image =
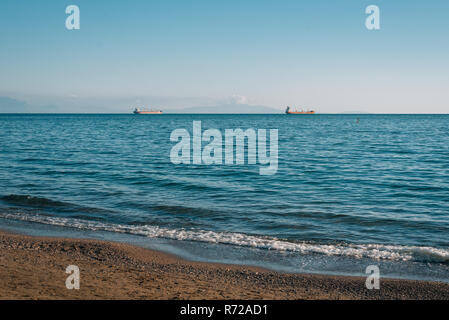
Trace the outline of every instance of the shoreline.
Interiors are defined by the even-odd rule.
[[[207,300],[226,299],[393,299],[440,299],[449,300],[449,283],[414,280],[390,279],[380,279],[380,290],[368,290],[365,286],[366,277],[283,273],[257,267],[214,263],[189,261],[170,254],[121,243],[106,241],[28,236],[0,230],[0,299],[160,299],[164,300],[179,299]],[[80,270],[80,290],[68,290],[64,284],[68,275],[65,271],[68,265],[77,265]]]

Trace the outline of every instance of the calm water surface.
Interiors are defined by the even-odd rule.
[[[367,264],[378,264],[390,276],[449,281],[449,115],[325,115],[303,116],[271,115],[167,115],[158,116],[112,115],[0,115],[0,228],[23,231],[28,233],[98,238],[126,241],[177,253],[189,258],[200,260],[255,264],[286,271],[346,274],[362,274]],[[203,129],[279,129],[279,168],[274,176],[259,176],[259,165],[175,165],[170,162],[170,133],[176,128],[186,128],[191,132],[193,120],[201,120]]]

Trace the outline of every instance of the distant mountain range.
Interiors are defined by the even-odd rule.
[[[165,107],[163,103],[151,103],[151,101],[143,101],[137,104],[128,102],[130,99],[121,98],[115,99],[114,98],[92,99],[70,99],[72,98],[43,100],[35,99],[18,99],[6,96],[0,96],[0,113],[131,113],[134,107],[139,106],[155,109],[161,109],[165,113],[180,113],[229,114],[271,114],[282,113],[284,110],[264,106],[260,106],[237,103],[233,103],[218,105],[190,107],[183,108],[172,106]]]
[[[5,113],[16,113],[29,112],[29,107],[26,102],[21,101],[7,97],[1,97],[0,95],[0,112]]]
[[[231,103],[206,106],[187,107],[183,108],[167,104],[162,101],[142,101],[130,103],[131,98],[112,98],[84,99],[73,98],[47,99],[42,100],[30,98],[19,98],[4,96],[0,96],[0,113],[132,113],[134,107],[140,106],[155,109],[161,109],[164,113],[171,114],[275,114],[281,114],[285,112],[283,108],[275,108],[258,105],[252,105],[240,103]],[[340,114],[369,114],[369,112],[355,110],[340,112]],[[193,100],[189,103],[195,103]],[[330,113],[334,115],[339,113]]]
[[[60,113],[67,112],[64,108],[60,108],[50,104],[33,105],[21,100],[4,96],[0,96],[0,113]]]
[[[189,107],[180,109],[164,109],[164,113],[192,113],[215,114],[263,114],[271,114],[282,113],[283,111],[279,109],[272,108],[264,106],[258,106],[243,104],[229,104],[225,105],[213,106],[193,107]]]

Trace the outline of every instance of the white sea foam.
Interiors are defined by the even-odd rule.
[[[178,240],[196,241],[225,244],[273,250],[296,252],[303,254],[320,254],[338,256],[345,256],[357,258],[368,258],[382,260],[407,261],[418,261],[438,263],[449,263],[449,250],[430,247],[372,244],[321,244],[305,242],[292,242],[276,238],[250,235],[239,233],[219,232],[200,230],[171,229],[148,225],[135,226],[131,225],[116,224],[67,218],[25,214],[16,212],[8,213],[0,212],[0,217],[9,219],[33,222],[50,225],[81,229],[85,230],[118,232],[157,238],[162,238]]]

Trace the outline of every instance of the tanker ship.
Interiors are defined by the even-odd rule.
[[[308,111],[303,110],[297,111],[299,110],[290,110],[290,108],[288,105],[287,108],[285,112],[287,114],[315,114],[315,111],[313,110],[306,110]]]
[[[164,113],[160,110],[152,110],[141,108],[135,108],[133,112],[135,114],[161,114]]]

